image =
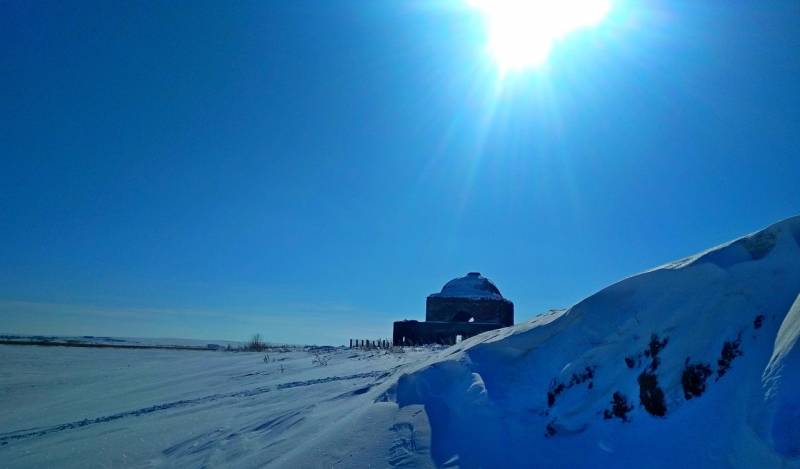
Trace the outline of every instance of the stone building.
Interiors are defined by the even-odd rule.
[[[514,307],[512,302],[504,298],[497,287],[489,280],[477,272],[472,272],[463,277],[454,279],[446,283],[440,292],[429,295],[426,302],[426,320],[422,322],[414,320],[398,321],[394,323],[393,334],[393,345],[454,344],[459,338],[464,339],[489,330],[513,325]]]

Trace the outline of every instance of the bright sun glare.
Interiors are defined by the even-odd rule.
[[[502,72],[538,66],[546,61],[555,42],[573,30],[597,24],[604,18],[611,8],[610,0],[468,0],[469,5],[479,10],[483,15],[486,23],[488,38],[488,49]]]

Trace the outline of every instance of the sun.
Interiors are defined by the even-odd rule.
[[[484,18],[487,31],[487,48],[502,72],[535,67],[545,63],[555,42],[574,30],[596,25],[607,15],[611,8],[611,0],[467,0],[470,6],[480,11]]]

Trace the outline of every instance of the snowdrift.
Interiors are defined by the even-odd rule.
[[[800,467],[800,298],[800,217],[795,217],[708,251],[626,279],[590,296],[566,311],[553,311],[530,322],[476,336],[451,349],[431,363],[401,377],[390,394],[401,407],[423,404],[431,426],[431,455],[435,464],[481,467]]]

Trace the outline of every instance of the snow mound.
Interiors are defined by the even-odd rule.
[[[466,276],[454,279],[445,284],[440,293],[435,293],[428,296],[432,297],[449,297],[479,299],[503,299],[502,295],[494,283],[477,272],[469,272]]]
[[[784,319],[776,336],[773,353],[764,374],[765,396],[769,405],[767,411],[770,417],[764,421],[768,426],[764,431],[773,441],[775,450],[782,455],[795,458],[800,457],[800,397],[797,392],[800,388],[800,348],[797,344],[800,333],[800,295]]]
[[[436,465],[457,464],[463,467],[771,467],[800,467],[800,298],[800,217],[794,217],[719,247],[615,283],[566,310],[551,312],[523,324],[478,335],[446,351],[435,360],[400,378],[392,393],[401,407],[423,404],[431,425],[431,456]]]

